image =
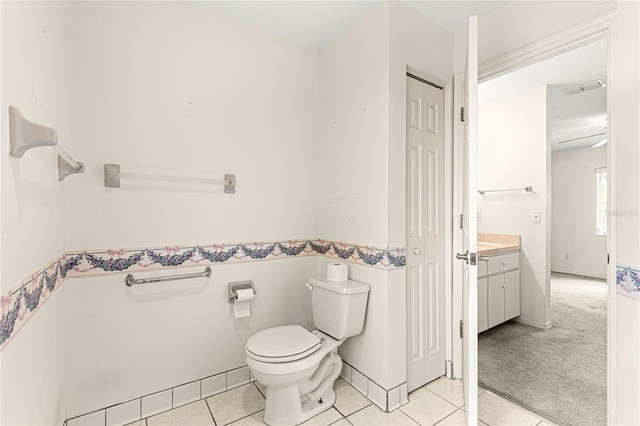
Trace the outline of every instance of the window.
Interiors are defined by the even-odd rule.
[[[596,235],[601,236],[607,236],[607,168],[595,168],[596,178]]]

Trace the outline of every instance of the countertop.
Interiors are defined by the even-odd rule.
[[[478,234],[478,255],[491,255],[520,250],[520,235],[494,234]]]

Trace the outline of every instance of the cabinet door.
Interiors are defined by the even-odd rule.
[[[487,307],[488,299],[487,301],[488,291],[488,278],[484,278],[482,279],[478,279],[478,333],[482,332],[488,329],[488,311]]]
[[[505,321],[505,299],[504,278],[504,274],[488,277],[488,301],[487,305],[488,315],[488,327],[491,328]]]
[[[504,275],[505,295],[505,321],[511,319],[520,315],[520,293],[519,270],[505,273]]]
[[[478,277],[483,277],[488,275],[488,266],[489,260],[485,260],[479,259],[478,264]]]

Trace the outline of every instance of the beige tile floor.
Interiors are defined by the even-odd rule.
[[[337,398],[334,407],[307,421],[304,425],[326,426],[399,425],[448,426],[465,424],[462,381],[441,378],[416,390],[409,394],[409,403],[391,413],[385,413],[342,379],[337,380],[334,387]],[[256,381],[239,387],[130,424],[133,426],[188,425],[262,425],[265,402],[265,388]],[[517,425],[546,426],[550,424],[534,414],[488,391],[479,388],[478,406],[479,405],[478,424],[482,426]]]

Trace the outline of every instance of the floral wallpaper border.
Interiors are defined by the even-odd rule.
[[[63,282],[66,278],[178,267],[232,263],[320,255],[385,270],[404,269],[406,262],[405,250],[401,248],[378,248],[318,239],[297,240],[227,244],[214,244],[207,246],[167,246],[160,248],[126,249],[112,249],[101,251],[67,252],[27,278],[18,286],[0,297],[0,352],[8,344],[11,339],[34,314],[37,310]]]
[[[63,255],[35,272],[15,289],[9,291],[0,297],[1,316],[0,321],[0,351],[6,346],[11,339],[34,314],[38,309],[64,281],[73,265],[73,261]]]
[[[207,246],[167,246],[160,248],[122,249],[113,249],[102,251],[68,252],[67,256],[71,265],[69,272],[70,277],[118,272],[156,269],[169,267],[205,265],[264,260],[293,257],[321,255],[350,262],[362,264],[386,270],[404,268],[406,261],[404,249],[377,248],[318,239],[261,242],[230,244],[215,244]]]
[[[616,267],[616,283],[617,293],[623,295],[640,300],[640,269],[625,265],[618,264]]]

